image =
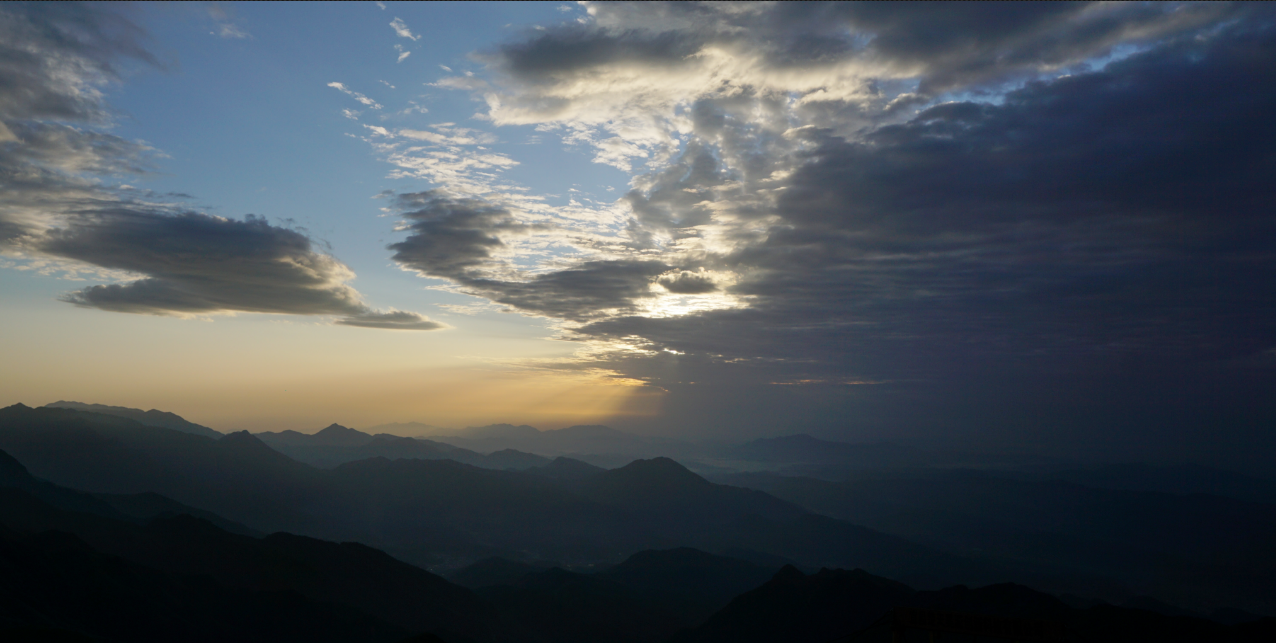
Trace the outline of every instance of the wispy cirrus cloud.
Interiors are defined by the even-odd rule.
[[[331,82],[326,85],[335,89],[353,98],[360,103],[372,109],[379,110],[383,108],[381,104],[361,93],[351,90],[344,84],[340,82]]]

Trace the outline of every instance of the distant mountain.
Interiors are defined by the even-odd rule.
[[[482,427],[470,427],[451,434],[430,436],[433,440],[477,451],[488,452],[506,449],[514,449],[549,456],[579,454],[610,455],[623,455],[631,458],[699,453],[700,449],[695,445],[681,441],[641,436],[598,425],[579,425],[556,430],[542,431],[527,425],[496,424]]]
[[[611,505],[622,506],[639,511],[663,514],[742,514],[782,520],[796,518],[806,513],[803,509],[763,493],[746,489],[714,484],[671,459],[662,457],[645,460],[637,460],[621,468],[609,470],[582,479],[575,488],[587,498]]]
[[[576,563],[614,564],[636,550],[692,547],[710,552],[737,550],[782,557],[815,567],[862,564],[910,582],[929,584],[985,581],[1004,572],[863,527],[815,515],[761,492],[713,484],[666,458],[647,460],[573,481],[514,472],[483,469],[448,460],[371,458],[323,470],[294,461],[246,432],[216,440],[143,426],[128,420],[61,409],[32,409],[16,406],[0,410],[0,444],[42,478],[103,493],[155,491],[184,504],[203,508],[261,531],[285,531],[333,540],[358,540],[420,565],[501,555],[511,558],[537,558]]]
[[[490,557],[476,562],[447,574],[448,580],[459,585],[472,589],[500,585],[512,585],[528,574],[543,571],[555,565],[539,565],[523,562],[513,561],[499,557]]]
[[[367,432],[374,434],[386,434],[403,437],[427,437],[433,435],[444,435],[454,433],[453,429],[417,422],[398,422],[366,427]]]
[[[189,506],[153,492],[134,494],[92,494],[96,498],[102,500],[121,515],[147,524],[156,519],[184,515],[188,515],[206,521],[220,529],[229,533],[262,538],[266,534],[225,518],[211,512]]]
[[[738,559],[715,555],[691,548],[679,548],[667,550],[649,550],[636,553],[619,564],[595,573],[596,577],[631,588],[684,603],[683,611],[688,614],[697,614],[704,618],[726,605],[735,596],[759,586],[771,578],[776,570]],[[474,589],[504,585],[518,585],[528,575],[544,572],[556,565],[544,562],[528,563],[494,557],[479,561],[448,574],[447,578],[454,583]]]
[[[597,575],[574,573],[558,568],[527,574],[512,584],[487,587],[477,592],[490,601],[502,616],[503,629],[518,633],[518,641],[553,641],[559,643],[595,643],[601,641],[638,643],[663,641],[673,634],[698,622],[702,618],[697,610],[675,596],[629,587]]]
[[[215,439],[142,424],[125,418],[58,408],[33,408],[16,405],[0,410],[0,447],[24,464],[34,476],[68,487],[109,494],[156,492],[187,505],[203,508],[261,531],[289,531],[307,533],[317,527],[315,518],[300,500],[322,493],[322,479],[317,470],[280,454],[246,432],[234,433]]]
[[[96,404],[87,404],[70,401],[58,401],[45,405],[46,408],[63,408],[86,412],[98,413],[131,419],[144,425],[169,429],[206,437],[215,438],[221,437],[222,433],[201,425],[190,422],[175,414],[154,409],[144,411],[140,409]]]
[[[280,432],[263,432],[254,435],[259,439],[268,444],[281,446],[290,445],[322,446],[337,447],[352,447],[365,445],[373,439],[373,435],[334,423],[313,434],[308,434],[291,430],[287,430]]]
[[[537,467],[529,468],[525,471],[531,474],[555,479],[572,480],[578,480],[590,477],[607,470],[572,458],[560,456],[548,464]]]
[[[694,630],[674,639],[680,643],[710,643],[780,641],[824,641],[843,640],[871,625],[895,607],[912,603],[915,592],[907,586],[860,570],[822,570],[817,574],[808,576],[792,566],[785,566],[763,585],[737,597],[705,623]]]
[[[1054,480],[1025,480],[1005,474],[955,470],[865,476],[841,482],[759,473],[714,476],[720,482],[761,490],[815,512],[853,522],[1022,570],[1019,577],[1050,590],[1102,596],[1120,602],[1134,594],[1144,594],[1206,614],[1223,606],[1276,615],[1276,507],[1218,496],[1100,489]]]
[[[480,427],[468,427],[459,432],[461,437],[476,440],[503,439],[515,439],[538,438],[541,432],[534,427],[527,425],[494,424]]]
[[[668,550],[650,550],[636,553],[617,565],[599,573],[599,576],[632,587],[677,595],[691,602],[706,605],[712,613],[723,607],[734,597],[759,586],[771,578],[777,570],[738,559],[714,555],[692,548],[677,548]]]
[[[1196,465],[1153,465],[1141,463],[1099,465],[1070,469],[1051,474],[1047,478],[1093,487],[1121,490],[1164,492],[1182,494],[1207,494],[1276,505],[1276,480],[1251,476],[1234,472]]]
[[[312,600],[347,605],[400,628],[402,632],[447,631],[473,636],[484,634],[491,614],[477,597],[439,577],[396,560],[376,550],[353,543],[338,544],[282,533],[260,538],[229,533],[210,522],[185,514],[167,514],[142,525],[99,513],[95,514],[59,508],[15,487],[0,487],[0,524],[12,533],[34,535],[54,530],[74,535],[93,550],[119,557],[154,570],[183,577],[205,576],[230,589],[252,591],[292,590]],[[66,494],[85,494],[64,488]]]
[[[294,592],[233,590],[204,579],[164,573],[96,550],[74,535],[61,531],[48,531],[30,536],[0,534],[0,610],[0,634],[10,641],[195,641],[199,642],[236,641],[295,643],[363,641],[393,643],[411,634],[348,606],[314,601]]]
[[[474,463],[485,468],[522,470],[534,467],[546,466],[550,462],[549,458],[512,449],[505,449],[488,454],[481,460]],[[459,461],[465,461],[458,458],[452,457]]]
[[[862,469],[884,469],[911,468],[951,464],[950,456],[884,442],[880,443],[849,443],[824,440],[805,434],[797,434],[780,437],[757,439],[730,449],[728,453],[735,459],[767,463],[832,465]]]
[[[961,585],[936,591],[917,591],[896,582],[858,570],[823,570],[810,576],[787,566],[761,587],[741,595],[699,627],[674,637],[672,643],[759,643],[781,640],[804,641],[830,641],[839,640],[885,642],[893,640],[890,615],[895,607],[915,608],[951,615],[967,614],[1030,620],[1057,624],[1065,641],[1115,643],[1132,640],[1179,642],[1217,641],[1256,642],[1276,637],[1276,618],[1231,627],[1212,621],[1186,617],[1171,617],[1144,610],[1120,608],[1104,604],[1086,609],[1074,609],[1052,596],[1022,586],[1005,583],[973,589]],[[913,629],[906,640],[924,640],[925,631]],[[951,634],[944,638],[970,638]]]
[[[258,438],[285,455],[304,463],[323,468],[331,468],[350,462],[380,457],[390,459],[450,459],[485,468],[500,469],[524,469],[549,463],[549,458],[508,449],[487,455],[436,441],[385,434],[372,435],[334,424],[314,434],[308,434],[292,431],[255,434]]]

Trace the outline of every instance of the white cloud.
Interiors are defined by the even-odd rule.
[[[224,23],[219,25],[216,33],[219,37],[229,39],[244,39],[250,37],[250,34],[237,25],[229,23]]]
[[[410,30],[404,21],[397,17],[389,24],[395,32],[400,37],[415,41],[420,39],[420,35],[414,35]]]
[[[382,109],[381,105],[375,101],[360,93],[354,91],[350,89],[342,83],[338,82],[330,82],[327,86],[334,88],[350,96],[362,104],[376,110]]]

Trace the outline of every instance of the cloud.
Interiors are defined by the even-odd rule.
[[[226,39],[243,39],[250,38],[251,34],[235,23],[230,10],[224,5],[217,3],[213,3],[206,6],[207,13],[215,22],[216,29],[213,34]]]
[[[389,246],[397,263],[424,276],[446,279],[456,283],[463,292],[478,294],[495,302],[534,314],[576,321],[581,321],[621,311],[632,311],[638,300],[653,297],[651,285],[655,277],[669,270],[669,266],[661,262],[630,259],[582,261],[564,269],[541,274],[529,273],[499,259],[502,252],[508,249],[506,238],[535,232],[539,226],[518,220],[510,209],[478,199],[457,197],[440,190],[398,195],[395,203],[403,212],[401,230],[409,233],[405,240]]]
[[[605,4],[590,5],[588,23],[563,25],[479,55],[498,78],[497,86],[482,92],[496,124],[559,124],[576,133],[576,140],[600,147],[598,162],[627,167],[616,158],[661,160],[674,137],[687,134],[687,121],[679,112],[699,100],[750,95],[794,103],[796,117],[847,134],[891,115],[880,109],[905,93],[932,99],[943,92],[995,90],[1003,85],[1079,66],[1091,59],[1200,29],[1251,11],[1245,7],[1202,5],[1021,5],[1009,8],[957,4],[931,11],[929,6],[876,6],[851,3],[819,3],[751,6],[679,3]],[[602,149],[625,141],[631,149]]]
[[[378,312],[370,312],[339,320],[334,323],[341,325],[392,330],[435,330],[448,328],[447,325],[434,321],[415,313],[392,310],[384,313]]]
[[[50,4],[37,4],[0,8],[0,89],[0,119],[7,123],[22,119],[62,119],[89,122],[104,122],[110,114],[101,101],[100,87],[118,79],[117,64],[130,59],[153,65],[159,62],[139,44],[144,35],[141,29],[126,19],[103,7]]]
[[[410,30],[404,21],[397,17],[389,24],[397,36],[415,41],[420,39],[420,35],[414,35]]]
[[[225,23],[218,25],[217,35],[222,38],[231,39],[244,39],[250,37],[250,34],[238,26],[230,23]]]
[[[119,312],[170,315],[246,312],[341,316],[346,325],[431,329],[441,327],[422,317],[398,311],[383,313],[368,307],[347,283],[355,275],[337,259],[315,250],[307,235],[251,217],[241,221],[194,212],[154,194],[119,183],[119,179],[149,172],[157,153],[150,146],[113,135],[92,126],[109,123],[99,87],[117,78],[112,67],[121,57],[153,62],[136,43],[144,34],[137,27],[107,9],[90,6],[17,5],[0,7],[1,48],[6,64],[0,64],[0,116],[9,135],[0,148],[0,248],[17,261],[11,267],[58,266],[69,272],[117,281],[71,291],[62,299],[79,306]]]
[[[1255,353],[1272,344],[1271,331],[1258,321],[1276,314],[1276,299],[1258,285],[1276,278],[1276,226],[1265,206],[1276,194],[1265,177],[1276,167],[1269,114],[1276,105],[1276,35],[1270,27],[1236,28],[1213,38],[1172,43],[1095,71],[1032,84],[1007,94],[1001,104],[947,103],[929,108],[903,124],[883,126],[855,141],[816,129],[795,134],[809,143],[773,206],[777,217],[764,236],[714,260],[742,276],[728,290],[749,300],[750,307],[674,318],[629,317],[600,320],[577,332],[616,339],[638,335],[661,347],[731,359],[800,358],[813,373],[852,364],[855,373],[885,377],[945,377],[978,364],[1031,358],[1037,368],[1106,368],[1124,355],[1139,354],[1200,363]],[[668,222],[668,212],[645,215]]]
[[[360,93],[351,90],[341,82],[331,82],[326,85],[334,88],[352,97],[360,103],[372,109],[380,110],[383,107],[375,101]]]
[[[716,291],[719,289],[713,278],[702,271],[696,272],[685,270],[662,275],[654,281],[669,292],[680,294],[702,294]]]
[[[483,99],[493,126],[529,125],[630,174],[630,190],[619,201],[540,205],[478,167],[417,175],[502,213],[488,218],[407,219],[398,263],[495,304],[554,319],[561,337],[577,341],[581,352],[557,368],[601,368],[669,390],[667,426],[833,424],[973,434],[992,424],[978,411],[996,408],[1020,420],[1059,410],[1058,433],[1131,435],[1119,418],[1146,417],[1188,433],[1187,423],[1276,416],[1248,401],[1237,410],[1203,402],[1196,415],[1163,413],[1152,400],[1195,399],[1200,390],[1250,390],[1256,382],[1209,382],[1211,367],[1268,351],[1276,339],[1264,321],[1275,316],[1276,230],[1269,212],[1276,135],[1268,115],[1276,111],[1276,14],[1261,4],[946,5],[934,13],[907,4],[589,4],[587,23],[546,29],[478,54],[484,73],[438,82]],[[1097,398],[1091,410],[1071,416],[1042,400]],[[1257,377],[1261,369],[1222,369],[1219,378]],[[818,382],[780,395],[773,382]],[[817,408],[791,418],[774,408]],[[874,387],[850,387],[839,382],[882,382]]]

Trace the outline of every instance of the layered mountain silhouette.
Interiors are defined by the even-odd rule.
[[[371,457],[322,469],[291,458],[244,431],[214,438],[146,425],[117,415],[18,405],[0,412],[0,635],[7,640],[77,640],[466,641],[477,643],[621,641],[890,640],[889,613],[897,607],[1044,620],[1059,624],[1070,640],[1272,640],[1276,621],[1261,618],[1270,555],[1262,506],[1222,497],[1092,488],[1069,482],[957,471],[875,473],[836,483],[764,474],[730,477],[732,485],[710,482],[668,457],[639,459],[610,471],[570,458],[532,460],[521,452],[485,455],[539,463],[517,470],[483,468],[445,458]],[[1057,570],[1078,560],[1105,572],[1154,569],[1164,581],[1180,562],[1196,572],[1196,586],[1251,595],[1204,620],[1178,600],[1127,590],[1120,607],[1077,596],[1054,597],[1004,580],[1076,581],[1078,575]],[[382,438],[337,425],[320,432],[316,448],[359,449]],[[1128,554],[1126,561],[1062,556],[1087,545]],[[861,521],[916,536],[912,540],[854,523]],[[979,552],[977,543],[998,543],[998,552]],[[451,582],[424,568],[450,569]],[[1171,516],[1203,525],[1176,525]]]
[[[548,464],[537,467],[530,467],[526,471],[532,474],[560,480],[579,480],[593,476],[606,470],[606,469],[578,460],[560,455]]]
[[[285,531],[323,538],[364,542],[421,565],[442,565],[456,557],[473,560],[493,555],[566,561],[615,563],[637,550],[690,546],[707,551],[753,551],[816,566],[871,565],[899,578],[928,585],[991,580],[1001,572],[883,533],[811,513],[761,492],[712,484],[666,457],[637,461],[625,467],[570,480],[509,471],[488,470],[448,460],[370,458],[323,470],[290,459],[248,433],[234,433],[217,440],[145,426],[124,419],[60,409],[16,406],[0,410],[0,447],[20,458],[36,476],[99,493],[140,493],[152,491],[264,532]]]
[[[187,514],[165,514],[147,521],[116,513],[108,506],[92,505],[93,496],[33,478],[8,454],[0,453],[4,476],[0,484],[0,522],[6,558],[22,558],[17,575],[5,574],[3,591],[15,599],[4,608],[4,620],[30,627],[61,628],[114,639],[166,640],[167,635],[193,636],[197,641],[236,637],[237,630],[250,630],[259,619],[265,627],[261,640],[399,640],[414,632],[433,631],[466,638],[489,637],[490,608],[469,591],[361,544],[334,543],[282,533],[261,538],[231,533],[209,521]],[[101,607],[85,605],[93,599],[117,600],[129,598],[138,604],[120,607],[118,615],[101,613]],[[226,626],[211,626],[218,616],[212,607],[236,604]],[[242,605],[255,600],[264,608],[279,604],[281,614],[268,615]],[[110,587],[123,594],[95,597],[85,591]],[[308,619],[331,630],[320,632],[296,619]],[[37,587],[47,591],[32,598],[23,593]],[[82,575],[73,570],[76,563],[88,566]],[[130,624],[129,615],[151,621]],[[161,619],[155,612],[173,609]]]
[[[433,440],[476,451],[485,452],[511,449],[553,457],[563,455],[594,460],[609,460],[618,456],[649,457],[660,455],[685,456],[704,455],[704,448],[688,442],[636,435],[600,425],[578,425],[556,430],[543,431],[527,425],[496,424],[479,427],[469,427],[457,432],[429,436]]]
[[[525,575],[511,584],[481,588],[478,593],[493,604],[502,617],[502,628],[519,632],[523,640],[569,643],[588,643],[600,641],[644,642],[666,640],[672,635],[701,621],[706,615],[697,607],[671,594],[627,586],[597,574],[585,574],[554,568]]]
[[[256,437],[280,452],[296,460],[322,468],[331,468],[345,463],[377,457],[392,459],[449,459],[484,468],[499,469],[525,469],[546,464],[551,460],[541,456],[508,449],[485,454],[426,439],[405,437],[387,434],[369,434],[335,423],[313,434],[290,431],[257,433]]]
[[[1110,600],[1121,602],[1136,594],[1151,594],[1172,604],[1189,606],[1205,614],[1226,605],[1259,613],[1276,613],[1276,506],[1211,495],[1101,489],[1055,480],[1028,480],[980,471],[946,471],[863,476],[841,482],[759,473],[719,476],[719,480],[764,491],[819,513],[857,522],[968,556],[1013,567],[1036,585],[1060,591],[1106,596]],[[1123,587],[1105,586],[1102,577],[1119,581]]]
[[[1121,463],[1072,468],[1047,474],[1046,478],[1091,487],[1119,490],[1159,492],[1181,494],[1206,494],[1253,502],[1276,504],[1276,481],[1198,465],[1152,465],[1141,463]]]
[[[1200,618],[1166,616],[1149,611],[1100,604],[1084,609],[1072,608],[1059,599],[1021,585],[1006,583],[976,588],[957,586],[935,591],[917,591],[905,585],[861,570],[823,569],[811,576],[788,566],[763,585],[739,596],[705,623],[672,639],[677,643],[743,643],[771,641],[892,641],[891,616],[893,608],[904,607],[958,615],[983,615],[1043,622],[1057,628],[1063,641],[1116,642],[1133,640],[1178,642],[1215,641],[1265,641],[1276,635],[1276,619],[1270,618],[1232,626]],[[905,641],[933,640],[926,630],[912,629]],[[971,636],[948,634],[944,639],[973,640]],[[982,636],[978,640],[1001,640]]]
[[[191,434],[214,438],[220,437],[222,433],[205,426],[190,422],[173,413],[153,409],[145,411],[133,408],[96,404],[87,404],[69,401],[59,401],[44,405],[49,408],[62,408],[85,412],[89,412],[126,418],[136,421],[143,425],[170,429]]]

